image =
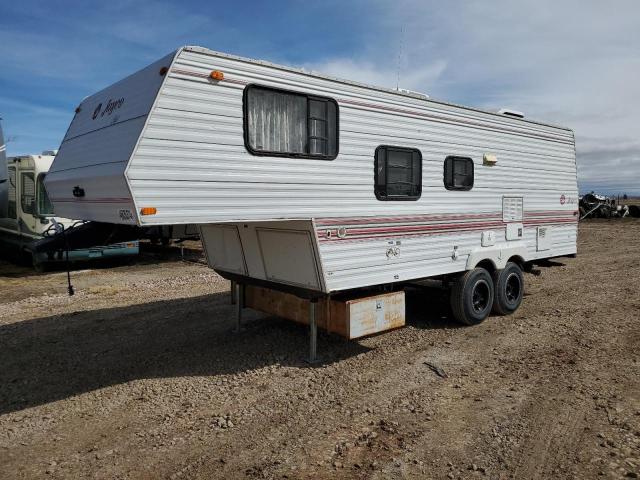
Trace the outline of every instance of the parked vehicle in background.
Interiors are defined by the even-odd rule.
[[[597,194],[593,191],[579,197],[579,202],[580,220],[591,218],[623,218],[629,215],[634,216],[632,211],[628,205],[621,205],[619,200],[609,196]]]
[[[6,153],[6,145],[4,139],[1,122],[0,123],[0,218],[6,217],[7,211],[8,181],[8,177]]]
[[[15,253],[30,255],[34,265],[38,269],[43,268],[48,264],[67,260],[66,249],[58,249],[53,251],[34,253],[30,248],[33,242],[57,233],[63,229],[67,229],[84,221],[57,217],[44,185],[44,180],[55,157],[55,151],[46,151],[39,155],[32,155],[9,157],[6,162],[7,168],[7,193],[3,208],[6,214],[0,218],[0,243],[4,248]],[[94,246],[87,248],[71,250],[67,254],[69,261],[73,262],[105,258],[132,256],[139,254],[139,244],[137,240],[126,242]]]

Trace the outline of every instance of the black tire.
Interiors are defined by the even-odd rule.
[[[495,271],[493,275],[494,285],[494,293],[493,312],[500,315],[508,315],[514,312],[518,309],[522,302],[524,291],[524,276],[520,266],[512,262],[508,262],[504,269]]]
[[[483,268],[476,268],[460,275],[455,281],[451,290],[451,305],[454,317],[458,322],[467,325],[473,325],[478,324],[485,320],[490,313],[492,308],[494,296],[494,287],[492,278],[488,271]]]

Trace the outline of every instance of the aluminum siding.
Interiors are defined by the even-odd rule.
[[[179,53],[163,85],[127,169],[128,181],[137,206],[156,206],[158,215],[140,218],[146,224],[159,224],[270,221],[286,219],[314,219],[326,292],[463,271],[470,251],[479,248],[482,231],[495,230],[496,244],[507,246],[501,212],[503,195],[523,196],[525,213],[523,243],[528,260],[576,253],[577,224],[573,214],[577,207],[577,187],[574,136],[570,130],[408,96],[206,51],[186,48]],[[253,156],[245,148],[243,138],[242,97],[244,86],[254,83],[332,97],[339,103],[340,151],[334,161]],[[423,158],[423,194],[418,201],[377,201],[373,190],[374,170],[373,151],[382,144],[420,148]],[[383,218],[392,218],[391,224],[418,223],[425,231],[353,238],[350,233],[355,226],[346,221],[347,238],[329,242],[321,238],[333,219],[351,217],[356,227],[386,228]],[[443,162],[447,155],[470,156],[475,162],[475,188],[467,192],[447,191],[443,185]],[[490,219],[484,222],[476,219],[411,222],[405,217],[413,215],[481,215]],[[551,225],[552,250],[536,252],[536,226]],[[495,154],[499,160],[496,166],[484,166],[482,159],[485,153]],[[226,78],[219,83],[208,80],[211,70],[222,70]],[[386,256],[389,246],[400,240],[398,256]],[[458,259],[452,258],[454,246],[458,246]],[[432,224],[443,224],[443,228],[430,230]]]
[[[560,208],[559,195],[577,196],[574,143],[572,131],[366,88],[260,64],[185,49],[176,58],[129,165],[127,175],[137,206],[156,206],[158,215],[140,219],[149,224],[200,223],[280,219],[425,213],[445,213],[495,211],[499,206],[501,193],[520,192],[526,197],[527,208],[540,209]],[[248,153],[243,143],[242,90],[250,82],[334,97],[340,105],[340,153],[334,161],[254,156]],[[376,200],[373,191],[373,152],[380,143],[420,148],[423,155],[423,195],[417,202],[383,202]],[[475,186],[471,192],[447,192],[442,185],[443,158],[451,154],[471,156],[476,164]],[[484,152],[498,155],[498,164],[492,168],[481,165]],[[206,77],[214,69],[224,71],[225,81],[211,82]]]

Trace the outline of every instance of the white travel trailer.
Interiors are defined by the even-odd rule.
[[[57,211],[64,216],[143,226],[188,223],[199,224],[208,262],[219,274],[241,284],[255,284],[313,299],[366,287],[395,286],[425,278],[438,278],[450,287],[455,318],[469,325],[481,321],[492,311],[507,314],[519,306],[523,291],[522,270],[539,259],[576,254],[577,220],[577,183],[573,131],[511,115],[488,112],[429,99],[426,95],[377,87],[194,47],[183,47],[138,72],[85,99],[78,108],[45,183]]]

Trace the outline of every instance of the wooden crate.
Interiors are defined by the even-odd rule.
[[[349,339],[353,339],[405,326],[405,296],[403,291],[349,298],[319,300],[316,309],[316,319],[318,327],[340,335]],[[309,300],[302,299],[294,295],[265,288],[247,285],[245,289],[245,306],[262,312],[304,324],[309,324]]]

